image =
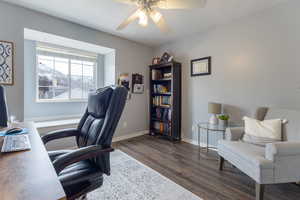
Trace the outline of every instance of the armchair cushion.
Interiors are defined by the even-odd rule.
[[[273,175],[274,163],[271,161],[265,158],[265,152],[264,147],[262,147],[239,141],[230,141],[220,140],[218,147],[218,154],[224,158],[245,173],[252,178],[258,183],[265,184],[273,182]]]
[[[227,128],[226,131],[226,140],[231,141],[239,141],[242,137],[244,133],[244,128],[242,127],[236,127],[232,128]]]

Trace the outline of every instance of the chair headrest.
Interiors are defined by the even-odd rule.
[[[109,105],[111,96],[113,92],[113,88],[111,87],[107,87],[99,89],[95,92],[89,93],[88,102],[88,113],[94,117],[97,118],[101,118],[105,116],[107,109]]]

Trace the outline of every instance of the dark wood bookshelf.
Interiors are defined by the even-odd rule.
[[[168,63],[149,66],[150,70],[150,106],[150,121],[149,125],[150,135],[157,135],[172,140],[177,141],[181,140],[181,79],[181,63],[175,62]]]

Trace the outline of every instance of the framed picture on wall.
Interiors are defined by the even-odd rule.
[[[203,58],[191,60],[191,76],[197,76],[210,75],[211,73],[211,57],[205,57]]]
[[[13,70],[14,61],[14,44],[11,42],[5,41],[1,41],[0,39],[0,84],[7,85],[13,85],[14,79],[14,73],[13,75],[14,69]]]

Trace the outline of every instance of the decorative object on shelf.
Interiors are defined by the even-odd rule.
[[[4,87],[0,85],[0,127],[7,127],[8,117],[6,101],[5,92]]]
[[[162,56],[160,60],[160,63],[167,63],[172,62],[174,57],[169,54],[170,53],[165,52]]]
[[[191,60],[191,76],[197,76],[210,75],[211,73],[211,57],[205,57],[203,58]]]
[[[209,122],[209,123],[214,125],[218,124],[218,119],[216,115],[219,114],[221,114],[222,106],[221,104],[217,103],[209,102],[208,105],[208,113],[212,114],[210,119]]]
[[[130,77],[129,73],[121,73],[119,76],[118,81],[118,85],[125,86],[123,87],[127,88],[128,92],[128,96],[127,97],[128,101],[131,97],[130,88]]]
[[[159,80],[163,78],[163,74],[162,74],[161,70],[159,70],[153,69],[151,72],[152,78],[151,76],[152,80]]]
[[[220,125],[223,126],[228,126],[228,122],[230,118],[230,116],[225,114],[222,114],[218,116],[219,122]]]
[[[154,57],[152,60],[152,65],[155,65],[160,64],[160,57]]]
[[[13,68],[14,62],[14,45],[12,42],[4,41],[0,41],[0,84],[7,85],[13,85],[14,81],[14,76],[13,72],[14,72]]]
[[[137,74],[132,74],[132,90],[134,91],[131,91],[135,94],[142,94],[144,91],[144,82],[143,78],[144,79],[143,75],[136,73]]]

